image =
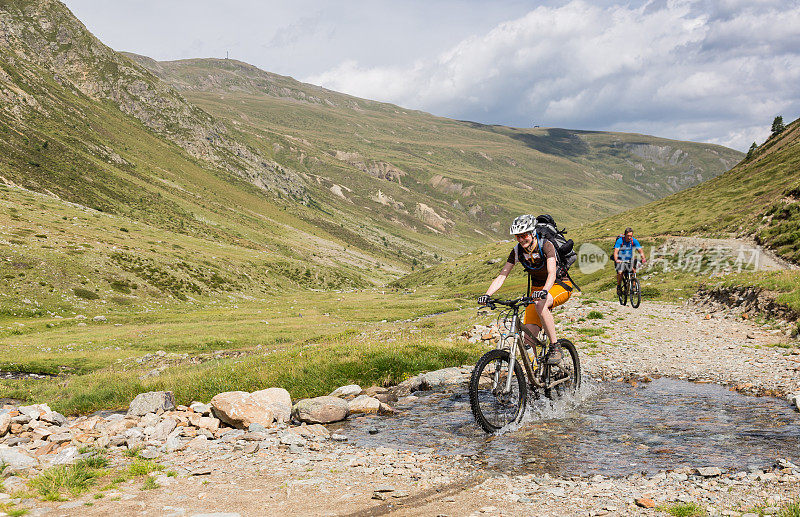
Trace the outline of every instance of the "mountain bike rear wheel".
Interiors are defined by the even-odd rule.
[[[580,387],[581,381],[581,371],[580,362],[577,350],[573,343],[566,339],[561,339],[557,341],[561,346],[563,355],[563,359],[559,365],[544,365],[548,370],[545,376],[546,387],[557,381],[563,381],[552,388],[544,388],[545,396],[550,399],[560,398],[566,395],[573,396]]]
[[[640,284],[637,278],[632,278],[630,281],[630,300],[632,308],[638,308],[641,302],[641,295]]]
[[[515,361],[510,393],[503,393],[509,373],[510,356],[508,351],[496,349],[488,352],[480,358],[472,374],[469,385],[469,392],[471,408],[476,421],[485,431],[490,433],[496,431],[509,424],[521,420],[523,415],[527,397],[527,382],[519,361]]]

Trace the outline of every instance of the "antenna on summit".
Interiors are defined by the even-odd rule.
[[[229,58],[229,51],[226,50],[226,58],[224,59],[228,60]]]

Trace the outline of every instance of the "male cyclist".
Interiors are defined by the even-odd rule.
[[[620,296],[622,288],[621,283],[623,272],[632,270],[635,273],[639,264],[638,261],[633,259],[633,250],[635,249],[641,257],[641,262],[645,264],[646,260],[645,255],[639,242],[633,236],[633,229],[629,227],[625,229],[624,234],[618,237],[615,243],[613,253],[617,278],[617,292]]]
[[[511,270],[518,261],[529,275],[531,289],[528,295],[538,300],[526,308],[523,323],[526,341],[532,341],[531,336],[537,336],[543,327],[551,344],[546,360],[548,364],[557,365],[564,356],[556,337],[554,319],[550,309],[566,302],[569,298],[574,287],[571,281],[567,279],[557,278],[557,257],[555,248],[551,242],[537,235],[535,230],[536,218],[531,215],[521,215],[512,222],[510,234],[515,236],[517,244],[511,251],[505,264],[498,275],[492,282],[484,295],[477,298],[480,305],[487,305],[490,296],[500,289]]]

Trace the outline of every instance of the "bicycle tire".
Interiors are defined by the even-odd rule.
[[[640,284],[637,278],[633,277],[630,281],[630,303],[633,308],[639,308],[641,301],[641,293]]]
[[[559,398],[566,394],[573,395],[577,392],[581,384],[581,369],[579,356],[576,348],[573,343],[566,339],[561,339],[557,341],[561,346],[564,357],[560,366],[554,366],[544,365],[548,370],[545,377],[547,385],[556,380],[562,378],[565,374],[572,379],[551,389],[546,388],[544,391],[545,396],[550,399]]]
[[[505,366],[505,371],[508,372],[509,356],[509,351],[496,349],[488,352],[481,357],[475,367],[470,378],[469,391],[471,409],[476,421],[485,432],[492,433],[513,422],[518,422],[524,414],[527,398],[527,381],[519,361],[515,361],[514,370],[515,379],[512,380],[512,395],[507,402],[498,399],[491,386],[486,387],[486,381],[492,379],[483,378],[484,372],[489,365],[496,363],[495,368]],[[501,375],[500,385],[504,386],[506,377]],[[495,409],[493,416],[491,409]],[[502,414],[497,413],[499,408]],[[484,382],[482,386],[482,377]]]
[[[627,301],[628,291],[628,275],[623,273],[623,277],[620,286],[622,287],[621,292],[618,291],[619,302],[622,306],[626,305]]]

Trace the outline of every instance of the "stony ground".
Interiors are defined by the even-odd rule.
[[[19,507],[28,507],[30,515],[288,515],[378,515],[394,512],[400,515],[534,515],[539,516],[656,515],[677,504],[696,504],[710,515],[743,515],[757,507],[767,514],[800,496],[800,468],[787,461],[752,472],[724,472],[704,466],[700,457],[696,466],[647,476],[635,473],[623,478],[552,478],[546,474],[506,476],[480,468],[474,459],[437,455],[434,449],[413,453],[384,448],[363,449],[333,439],[316,428],[307,432],[294,428],[302,439],[287,439],[287,428],[269,428],[256,445],[246,435],[215,432],[209,440],[194,440],[181,450],[161,454],[156,458],[166,469],[153,475],[158,488],[144,491],[141,477],[127,481],[95,498],[96,490],[68,502],[43,502],[32,498],[17,502]],[[583,305],[578,298],[558,317],[562,334],[578,342],[586,376],[597,378],[658,375],[721,383],[746,391],[787,396],[800,390],[800,356],[787,325],[757,323],[729,310],[708,311],[694,306],[644,302],[638,310],[607,302]],[[458,385],[464,381],[464,370],[454,369],[448,374],[429,376],[427,380]],[[121,448],[110,447],[112,461],[121,465],[130,462]],[[586,336],[580,329],[603,328],[600,336]],[[604,314],[602,319],[585,319],[593,309]]]

